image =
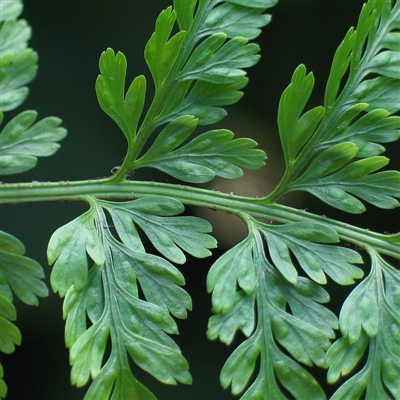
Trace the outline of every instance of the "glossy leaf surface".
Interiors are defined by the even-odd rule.
[[[84,386],[91,377],[94,381],[84,399],[100,396],[118,396],[122,393],[130,393],[144,399],[153,399],[153,395],[136,380],[130,371],[128,356],[140,367],[162,382],[171,384],[191,382],[188,366],[178,347],[168,335],[178,333],[177,326],[171,316],[185,318],[192,305],[190,296],[180,287],[186,283],[181,273],[168,260],[146,252],[137,229],[138,226],[162,255],[178,263],[186,261],[183,250],[197,257],[210,256],[209,248],[217,246],[215,240],[208,234],[210,227],[209,223],[199,218],[187,216],[175,216],[183,212],[184,207],[179,201],[167,198],[147,197],[129,202],[114,202],[92,199],[90,210],[54,233],[49,243],[48,254],[49,262],[54,264],[51,279],[53,289],[65,297],[64,306],[64,317],[66,321],[66,344],[70,348],[71,382],[78,386]],[[95,262],[88,270],[88,255]],[[111,353],[106,357],[106,347],[110,343]],[[87,327],[87,317],[91,321]]]
[[[225,364],[221,372],[221,383],[224,388],[231,386],[232,394],[239,394],[245,391],[241,399],[286,398],[279,386],[278,382],[298,398],[305,398],[312,393],[313,398],[325,398],[322,390],[311,375],[303,369],[298,362],[308,365],[323,365],[326,351],[329,347],[338,323],[334,314],[320,304],[329,301],[329,295],[320,287],[308,279],[299,277],[294,283],[290,282],[267,260],[261,238],[262,226],[255,221],[247,221],[251,234],[217,261],[211,269],[207,279],[207,291],[213,291],[213,311],[217,314],[210,318],[208,329],[208,338],[213,339],[218,338],[229,345],[238,329],[242,331],[248,338],[234,351]],[[293,359],[284,354],[279,348],[278,343],[290,353]],[[249,384],[250,378],[259,369],[253,384]],[[299,227],[298,232],[303,230],[306,237],[312,234]],[[286,311],[286,304],[290,307],[291,312]],[[270,242],[267,238],[268,247]]]
[[[187,182],[198,183],[208,182],[213,179],[216,175],[225,178],[236,179],[242,176],[243,172],[240,167],[251,169],[258,169],[264,165],[265,154],[262,150],[254,149],[257,143],[250,139],[233,139],[233,133],[227,130],[217,130],[205,132],[183,146],[178,147],[193,131],[197,124],[197,120],[189,116],[182,116],[171,122],[159,135],[149,150],[137,163],[137,167],[149,167],[156,168],[176,178]]]
[[[116,55],[112,49],[107,49],[107,51],[103,52],[100,58],[100,74],[96,82],[96,91],[99,103],[104,112],[110,116],[118,125],[125,135],[129,143],[135,139],[136,128],[138,124],[144,105],[146,90],[146,80],[144,76],[139,76],[134,79],[125,94],[125,85],[127,64],[125,56],[119,51]]]
[[[260,34],[260,28],[269,23],[270,17],[262,12],[276,4],[276,1],[234,2],[223,4],[213,1],[201,1],[196,5],[196,1],[183,2],[178,0],[174,2],[175,8],[169,7],[160,13],[155,25],[155,30],[145,48],[145,58],[150,70],[155,88],[155,94],[148,112],[143,118],[142,125],[138,126],[139,119],[143,109],[145,92],[145,82],[142,76],[135,78],[125,96],[124,91],[126,71],[126,60],[122,53],[115,54],[110,48],[100,58],[100,75],[97,81],[96,88],[97,97],[102,108],[119,126],[127,138],[129,144],[127,156],[115,179],[121,179],[144,164],[140,157],[145,144],[156,128],[167,123],[174,123],[178,118],[191,116],[199,120],[202,126],[220,121],[227,113],[222,107],[237,102],[242,96],[241,90],[247,83],[245,68],[253,66],[259,59],[259,45],[247,42]],[[163,160],[162,169],[159,162],[157,168],[164,170],[175,177],[183,177],[182,170],[188,170],[190,175],[204,176],[191,182],[205,182],[211,179],[215,173],[208,171],[202,166],[195,167],[186,162],[184,166],[176,166]],[[180,30],[175,33],[174,28],[177,22]],[[132,107],[128,106],[130,94],[132,97]],[[224,24],[219,23],[222,17]]]
[[[223,254],[211,267],[207,280],[207,291],[212,295],[212,316],[209,321],[207,336],[231,345],[238,334],[244,338],[225,363],[220,375],[221,385],[246,400],[327,398],[310,367],[328,368],[328,383],[334,383],[342,378],[333,399],[400,397],[397,384],[399,373],[399,274],[389,257],[398,257],[399,235],[380,234],[276,203],[281,196],[292,191],[307,191],[337,209],[353,213],[363,213],[366,202],[384,210],[398,207],[400,182],[398,171],[383,170],[388,163],[383,145],[399,139],[399,117],[391,115],[400,109],[397,97],[400,79],[397,71],[400,7],[398,2],[369,0],[362,10],[357,26],[349,30],[334,57],[322,105],[306,110],[314,87],[314,76],[300,64],[279,101],[278,126],[286,167],[284,176],[272,193],[262,198],[249,198],[195,187],[133,180],[132,171],[139,168],[155,168],[187,183],[205,183],[217,176],[233,179],[243,176],[242,168],[257,169],[264,165],[265,154],[252,139],[238,138],[223,128],[197,133],[198,126],[219,122],[226,114],[224,107],[238,101],[248,80],[244,70],[259,61],[259,46],[250,42],[271,19],[263,12],[277,0],[177,0],[156,19],[155,30],[144,51],[152,79],[154,98],[146,100],[146,79],[141,75],[126,84],[127,63],[124,55],[109,49],[102,54],[96,91],[101,108],[118,124],[129,144],[122,166],[112,177],[57,187],[54,183],[44,186],[55,199],[84,200],[90,210],[54,232],[48,247],[52,289],[64,297],[65,339],[70,352],[71,382],[80,388],[91,381],[85,400],[156,399],[136,377],[137,366],[165,384],[192,383],[188,364],[171,335],[179,333],[174,318],[186,318],[193,305],[182,274],[174,264],[184,264],[187,254],[199,258],[207,257],[217,245],[208,222],[192,215],[183,215],[186,206],[200,206],[234,214],[245,222],[248,232],[244,240]],[[12,291],[32,305],[43,292],[36,263],[24,256],[24,247],[16,239],[3,234],[5,260],[13,267],[11,272],[2,273],[0,317],[4,335],[0,341],[3,352],[11,352],[20,341],[11,300]],[[36,115],[27,110],[5,125],[1,143],[16,160],[9,173],[25,170],[36,162],[35,157],[52,154],[57,147],[56,141],[65,133],[52,118],[34,124]],[[1,73],[7,83],[17,82],[7,101],[19,104],[18,93],[32,77],[34,53],[23,44],[31,33],[25,24],[12,24],[19,10],[17,6],[6,9],[7,20],[0,32],[5,53]],[[339,319],[326,306],[331,297],[323,285],[330,280],[329,290],[336,285],[357,284],[344,303]],[[26,58],[19,66],[12,52],[21,52]],[[363,250],[371,257],[371,271],[363,260]],[[5,393],[0,367],[0,398]],[[343,336],[334,341],[338,329]]]
[[[28,89],[25,85],[35,78],[37,70],[37,54],[31,49],[27,48],[27,43],[31,36],[31,30],[25,21],[17,18],[22,11],[23,6],[21,0],[17,0],[12,2],[2,2],[0,6],[0,76],[0,111],[9,111],[14,109],[20,105],[26,98],[28,94]]]
[[[58,150],[60,146],[57,142],[66,136],[66,130],[60,127],[61,120],[54,117],[48,117],[36,122],[37,113],[33,111],[26,111],[19,114],[6,124],[0,133],[0,174],[5,175],[20,173],[34,168],[37,162],[37,157],[51,156]]]
[[[326,361],[329,367],[328,376],[328,381],[333,383],[342,375],[344,376],[352,372],[368,347],[368,356],[362,369],[352,377],[335,392],[332,399],[342,399],[351,396],[360,396],[365,392],[371,398],[389,399],[391,394],[396,399],[400,394],[397,378],[400,370],[400,344],[399,340],[400,324],[399,301],[400,275],[399,271],[386,262],[374,250],[370,250],[371,262],[372,262],[370,274],[356,287],[345,301],[340,314],[340,326],[343,337],[336,341],[327,354]]]
[[[43,297],[47,296],[48,292],[46,285],[42,281],[44,274],[42,267],[35,261],[25,256],[25,247],[18,239],[4,232],[0,231],[0,253],[1,265],[0,274],[1,290],[3,295],[10,300],[12,300],[12,292],[23,302],[29,305],[38,305],[38,297]]]

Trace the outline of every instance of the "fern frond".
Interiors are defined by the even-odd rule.
[[[0,351],[7,354],[15,352],[15,345],[20,345],[22,338],[20,331],[14,322],[17,317],[17,312],[13,302],[14,293],[23,303],[30,305],[38,305],[38,297],[45,297],[49,294],[47,287],[43,281],[44,275],[43,269],[36,261],[24,256],[25,250],[23,243],[13,236],[0,230]],[[7,392],[7,386],[3,378],[3,368],[0,363],[0,398],[4,398]]]
[[[193,132],[197,125],[197,120],[190,116],[181,116],[169,124],[160,133],[149,150],[136,162],[137,168],[147,167],[156,168],[180,180],[193,183],[201,183],[210,181],[216,176],[231,179],[237,179],[243,175],[242,167],[252,170],[261,168],[264,164],[265,154],[262,150],[254,149],[257,144],[254,140],[243,138],[233,139],[234,134],[230,131],[221,129],[209,131],[201,134],[188,143],[179,147]]]
[[[385,148],[381,144],[398,140],[400,122],[399,117],[389,115],[400,110],[400,104],[396,98],[400,89],[400,77],[398,73],[398,48],[396,40],[400,16],[400,9],[398,1],[392,7],[389,1],[382,2],[370,1],[363,7],[356,29],[350,29],[336,52],[326,88],[324,105],[302,113],[313,87],[313,75],[306,73],[304,65],[297,68],[292,77],[292,82],[283,94],[280,102],[278,118],[280,135],[286,162],[286,171],[279,185],[265,200],[269,201],[278,198],[285,193],[298,190],[310,192],[330,205],[352,213],[364,212],[365,207],[356,197],[382,208],[393,208],[398,206],[400,174],[396,171],[369,174],[385,165],[382,157],[380,166],[374,169],[378,165],[376,156],[384,152]],[[343,159],[341,167],[333,154],[340,154],[341,150],[350,156],[347,160]],[[337,173],[326,176],[324,170]],[[376,76],[372,79],[368,79],[371,74]],[[363,157],[366,161],[356,161]],[[321,175],[316,177],[319,168]]]
[[[134,143],[136,130],[144,105],[146,90],[146,80],[144,76],[139,76],[135,78],[125,94],[125,86],[127,63],[125,56],[119,51],[116,55],[112,49],[108,49],[101,56],[99,64],[101,73],[96,82],[96,91],[99,103],[101,107],[118,125],[127,138],[128,143]]]
[[[54,117],[47,117],[35,123],[38,114],[34,111],[23,111],[6,124],[0,133],[0,175],[9,175],[24,172],[35,167],[37,163],[37,157],[52,156],[60,147],[57,142],[65,137],[67,132],[64,128],[59,127],[61,120]]]
[[[293,224],[278,225],[258,224],[268,244],[268,249],[271,259],[276,267],[287,280],[292,283],[296,283],[298,276],[297,271],[293,264],[291,253],[295,256],[300,266],[311,279],[320,284],[324,284],[327,282],[325,273],[333,280],[340,284],[344,285],[354,283],[354,279],[361,278],[363,274],[362,270],[352,264],[362,263],[362,258],[356,251],[342,247],[330,245],[339,242],[339,235],[333,230],[322,225],[298,222]]]
[[[13,110],[23,103],[28,94],[28,89],[25,85],[36,77],[38,55],[31,49],[27,47],[31,34],[31,29],[25,20],[17,19],[22,11],[23,6],[21,0],[17,0],[13,2],[1,2],[0,7],[0,95],[0,124],[3,123],[3,112]],[[36,111],[25,111],[16,116],[4,126],[0,133],[0,175],[6,175],[20,173],[31,169],[36,166],[38,156],[49,156],[55,153],[59,147],[56,142],[65,137],[67,131],[59,126],[61,121],[55,117],[46,118],[34,124],[37,116]]]
[[[1,6],[0,25],[0,112],[13,110],[19,106],[26,98],[28,94],[28,89],[25,85],[35,78],[37,70],[37,53],[27,47],[27,43],[31,36],[31,29],[24,20],[17,19],[22,11],[23,6],[21,0],[16,0],[12,2],[2,2]]]
[[[398,207],[399,203],[395,198],[400,198],[400,171],[388,171],[373,173],[388,164],[389,160],[385,157],[377,156],[351,162],[357,154],[359,149],[354,143],[340,143],[327,149],[317,156],[308,169],[293,185],[294,189],[308,191],[328,204],[339,209],[352,213],[361,213],[365,211],[365,207],[359,199],[366,201],[378,207],[388,209]]]
[[[329,301],[329,296],[325,290],[307,278],[299,277],[293,282],[288,281],[271,262],[267,259],[262,239],[264,225],[254,220],[247,220],[249,228],[249,236],[219,259],[212,267],[207,278],[207,288],[209,292],[213,291],[213,311],[217,314],[210,318],[207,335],[211,339],[218,338],[229,345],[237,331],[241,330],[247,338],[229,357],[221,372],[221,385],[226,388],[230,385],[233,394],[240,394],[247,388],[241,399],[251,399],[286,398],[278,385],[282,385],[297,398],[319,398],[325,398],[324,393],[316,381],[298,362],[310,365],[324,365],[325,355],[338,324],[336,316],[321,304]],[[250,378],[254,373],[259,358],[259,372],[253,384],[248,388]],[[312,235],[310,226],[309,234],[301,225],[292,228],[306,236]],[[293,358],[288,357],[279,346],[284,347]],[[268,240],[268,247],[273,249],[274,243]],[[324,240],[323,232],[320,239]]]
[[[400,325],[399,298],[400,276],[399,271],[386,262],[374,249],[368,249],[372,261],[370,274],[356,287],[345,301],[340,314],[340,328],[343,336],[328,350],[326,361],[329,367],[328,376],[328,382],[334,383],[342,376],[350,374],[368,347],[368,356],[364,365],[361,370],[348,380],[336,391],[331,399],[358,398],[366,391],[366,398],[387,399],[400,397],[400,390],[398,384],[398,378],[400,371],[399,329]]]
[[[7,233],[0,231],[0,257],[1,263],[0,276],[1,290],[3,295],[11,301],[13,297],[12,292],[23,302],[29,305],[38,305],[38,297],[44,297],[48,295],[47,287],[43,282],[44,273],[42,267],[36,261],[24,256],[25,250],[23,243],[13,236]]]
[[[191,308],[191,298],[181,287],[185,282],[181,273],[167,260],[146,252],[137,229],[139,226],[161,255],[179,263],[185,262],[185,256],[181,249],[197,257],[207,257],[210,253],[209,249],[217,246],[215,240],[207,234],[211,228],[208,222],[199,218],[187,216],[176,216],[184,211],[182,203],[173,199],[148,197],[129,202],[114,202],[90,199],[91,209],[84,214],[55,232],[49,243],[48,254],[49,262],[54,264],[51,279],[52,288],[64,297],[64,317],[66,321],[66,344],[70,349],[71,381],[78,386],[84,386],[90,378],[94,379],[85,399],[120,398],[121,393],[128,393],[138,399],[154,399],[153,395],[136,380],[130,371],[128,356],[140,367],[165,384],[191,383],[188,365],[178,347],[167,334],[178,334],[177,326],[170,314],[183,319]],[[103,361],[107,342],[112,346],[108,360]],[[88,270],[87,254],[96,264]],[[89,317],[90,325],[85,322]],[[145,298],[140,298],[140,291]]]
[[[173,199],[163,198],[162,203],[159,198],[151,197],[147,197],[133,202],[123,203],[107,203],[103,201],[100,204],[109,212],[114,223],[118,234],[123,235],[127,233],[123,226],[117,225],[119,221],[126,221],[130,219],[142,229],[157,250],[165,257],[176,263],[182,264],[187,260],[180,247],[188,253],[196,257],[203,258],[212,255],[208,249],[216,247],[216,240],[207,234],[211,231],[211,225],[206,221],[196,217],[184,216],[174,217],[184,211],[184,206],[178,201]]]
[[[240,90],[248,83],[244,69],[253,66],[259,59],[259,47],[255,44],[247,42],[259,35],[259,28],[270,22],[270,17],[262,13],[265,9],[274,5],[278,1],[250,1],[246,2],[232,1],[220,5],[220,1],[208,0],[197,2],[193,1],[187,2],[175,1],[176,8],[169,7],[160,14],[156,22],[155,31],[145,48],[145,58],[150,70],[155,86],[155,96],[139,128],[137,125],[143,109],[146,82],[144,77],[137,77],[124,95],[126,64],[124,57],[120,52],[116,57],[110,49],[101,56],[100,63],[101,74],[96,82],[96,91],[101,107],[121,128],[128,140],[128,151],[123,164],[113,179],[118,180],[136,168],[154,166],[181,179],[183,175],[174,167],[167,168],[165,164],[172,164],[164,158],[172,156],[167,150],[157,149],[157,156],[152,154],[151,164],[139,158],[147,141],[157,127],[169,123],[181,131],[185,129],[187,117],[197,118],[202,125],[218,122],[227,114],[222,106],[230,105],[239,100],[242,94]],[[189,157],[204,158],[200,148],[193,148],[194,152]],[[192,175],[203,175],[205,166],[195,168]],[[201,182],[208,181],[214,177],[214,173],[208,172]],[[171,36],[176,21],[181,30]],[[182,168],[194,168],[186,163]],[[263,165],[259,163],[251,166],[255,168]],[[215,163],[215,158],[208,163]]]

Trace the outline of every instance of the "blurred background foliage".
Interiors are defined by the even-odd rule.
[[[144,47],[153,30],[155,20],[160,11],[171,4],[171,0],[46,0],[26,0],[23,16],[34,29],[30,44],[39,54],[39,75],[30,85],[30,94],[27,101],[15,113],[25,109],[37,109],[40,117],[54,115],[60,117],[69,133],[56,156],[39,160],[38,167],[27,173],[9,177],[3,182],[77,180],[108,176],[113,166],[120,164],[125,152],[125,139],[114,124],[98,107],[93,85],[98,74],[98,58],[107,47],[124,52],[128,60],[128,81],[143,73],[150,79],[143,57]],[[289,82],[294,69],[302,62],[316,76],[316,86],[309,107],[322,103],[325,84],[334,52],[349,27],[356,23],[363,0],[282,0],[271,12],[274,18],[256,41],[262,46],[262,60],[249,71],[250,82],[240,103],[228,109],[229,116],[218,125],[230,129],[239,135],[254,137],[268,154],[267,166],[256,174],[247,175],[239,182],[213,182],[214,189],[246,195],[259,195],[267,193],[279,179],[283,162],[277,140],[276,117],[279,97]],[[2,358],[9,389],[8,399],[72,400],[83,398],[84,392],[70,386],[68,357],[63,338],[62,301],[52,293],[48,298],[41,300],[38,309],[18,304],[18,324],[23,334],[23,343],[14,354]],[[213,258],[204,260],[190,260],[181,269],[187,280],[187,290],[193,298],[194,307],[187,320],[179,321],[180,335],[177,340],[190,364],[194,382],[192,386],[168,387],[160,384],[134,366],[134,374],[162,400],[221,400],[234,398],[221,388],[218,379],[220,370],[231,349],[217,342],[209,342],[204,335],[210,313],[210,299],[205,290],[205,277]],[[37,260],[44,266],[48,280],[49,270],[45,258],[47,242],[53,232],[86,209],[84,204],[62,203],[58,204],[30,204],[1,207],[1,228],[20,238],[26,245],[27,255]],[[398,219],[393,217],[397,212],[378,211],[371,206],[365,215],[349,216],[331,210],[309,198],[288,197],[284,202],[375,230],[393,232],[398,230]],[[215,231],[223,247],[229,245],[240,237],[239,226],[221,218]],[[398,169],[399,147],[393,146],[387,154],[397,159],[389,165]],[[135,173],[135,179],[156,179],[148,172]],[[13,116],[8,112],[6,120]]]

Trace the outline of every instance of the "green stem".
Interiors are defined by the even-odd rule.
[[[396,258],[400,258],[399,244],[390,240],[391,236],[377,233],[353,226],[342,222],[312,214],[305,211],[277,204],[264,204],[263,199],[241,196],[188,186],[154,182],[126,181],[115,183],[110,179],[67,182],[37,182],[0,185],[0,204],[12,204],[32,202],[59,201],[81,201],[88,202],[93,198],[99,198],[113,200],[130,200],[147,196],[169,197],[179,200],[185,205],[202,207],[234,214],[247,213],[253,217],[283,223],[302,221],[316,222],[332,228],[338,233],[341,239],[362,248],[369,246],[373,247],[378,252]]]

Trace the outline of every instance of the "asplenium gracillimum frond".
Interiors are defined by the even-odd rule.
[[[262,13],[277,0],[177,0],[157,18],[155,31],[144,51],[156,93],[149,108],[145,110],[147,78],[139,76],[125,89],[127,64],[124,55],[109,49],[101,55],[96,91],[101,108],[119,125],[129,144],[124,162],[113,177],[88,181],[0,185],[1,203],[52,200],[85,201],[89,210],[54,233],[48,247],[48,262],[54,265],[51,277],[52,289],[64,297],[65,339],[70,352],[71,382],[80,387],[93,380],[84,399],[156,399],[134,376],[135,364],[166,384],[191,383],[187,360],[169,335],[178,333],[173,317],[185,318],[192,305],[189,294],[183,289],[184,277],[174,265],[186,262],[186,253],[199,258],[207,257],[216,246],[208,221],[183,214],[186,206],[206,207],[235,214],[248,225],[248,236],[226,253],[211,267],[206,286],[212,297],[214,314],[210,319],[208,337],[230,344],[239,330],[247,337],[228,359],[221,373],[221,385],[246,400],[327,398],[309,367],[329,368],[328,381],[333,383],[352,371],[368,350],[364,367],[337,390],[335,399],[359,398],[366,390],[366,398],[398,397],[399,355],[396,351],[399,322],[398,303],[399,273],[389,258],[399,258],[399,235],[379,234],[275,203],[276,199],[290,191],[308,191],[336,208],[353,213],[363,212],[367,202],[386,209],[398,207],[399,175],[397,171],[376,172],[387,164],[382,144],[398,140],[399,118],[391,115],[400,108],[396,95],[400,85],[396,64],[398,53],[399,3],[371,0],[364,6],[357,28],[349,31],[336,53],[326,89],[324,105],[304,112],[315,82],[304,66],[298,67],[279,104],[278,126],[287,168],[279,185],[271,194],[259,199],[237,196],[189,186],[128,180],[126,175],[139,168],[153,167],[190,184],[206,182],[217,176],[233,179],[242,176],[242,168],[255,169],[262,167],[266,156],[251,139],[235,139],[230,131],[219,129],[197,134],[196,128],[222,120],[226,112],[223,107],[238,101],[247,82],[244,69],[258,61],[258,47],[250,42],[271,19]],[[11,145],[34,157],[55,149],[60,131],[55,120],[43,120],[51,123],[49,135],[42,138],[29,111],[22,129],[15,129],[17,119],[7,129]],[[322,286],[329,280],[341,285],[348,285],[365,276],[344,304],[339,318],[326,307],[331,297]],[[15,317],[11,303],[4,301],[1,312],[7,323],[11,346],[19,340],[11,321]],[[362,264],[361,249],[366,250],[371,258],[371,272]],[[17,281],[37,285],[36,269],[31,275]],[[152,255],[145,245],[145,236],[158,253]],[[0,394],[5,393],[0,365]],[[344,336],[333,343],[338,328]]]

